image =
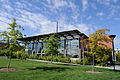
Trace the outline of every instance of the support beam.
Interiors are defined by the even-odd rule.
[[[78,53],[79,57],[79,58],[81,62],[81,46],[80,37],[79,39],[79,55]]]
[[[66,38],[64,41],[64,57],[68,56],[67,55],[67,49],[66,42]]]

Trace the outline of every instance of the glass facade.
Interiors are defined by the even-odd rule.
[[[66,49],[66,55],[73,56],[80,54],[79,53],[79,39],[67,39],[69,40],[64,40],[58,41],[61,45],[58,50],[59,50],[60,53],[64,54]],[[27,44],[27,48],[30,50],[32,50],[36,52],[37,53],[42,53],[42,49],[43,51],[45,49],[45,45],[48,43],[44,43],[40,42],[41,43],[31,43]]]

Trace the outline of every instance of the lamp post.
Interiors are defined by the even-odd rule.
[[[109,36],[112,40],[112,60],[114,69],[112,70],[115,70],[115,59],[114,46],[114,37],[115,39],[116,35],[111,35]]]

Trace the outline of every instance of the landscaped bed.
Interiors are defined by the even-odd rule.
[[[51,65],[52,64],[38,62],[25,60],[12,59],[11,66],[11,68],[17,69],[14,71],[0,71],[0,80],[119,80],[120,78],[120,72],[112,71],[107,69],[103,69],[95,68],[96,71],[101,72],[100,74],[96,74],[85,72],[87,71],[91,71],[91,67],[83,66],[77,66],[63,65],[59,65],[55,64]],[[0,68],[4,68],[7,67],[8,61],[8,59],[0,59]]]

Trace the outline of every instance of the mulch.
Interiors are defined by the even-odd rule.
[[[104,72],[92,71],[85,71],[88,73],[99,74],[103,73]]]
[[[5,68],[0,68],[0,71],[16,71],[18,69],[14,68],[10,68],[12,67],[8,68],[4,67]]]

